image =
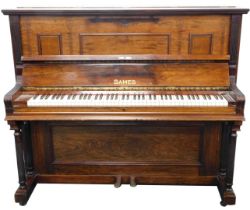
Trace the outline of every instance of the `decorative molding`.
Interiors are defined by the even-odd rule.
[[[84,42],[84,38],[86,38],[88,36],[125,36],[123,37],[130,36],[159,36],[166,37],[166,53],[164,54],[170,54],[170,34],[166,33],[80,33],[79,36],[79,47],[80,55],[83,55],[84,53],[84,46],[83,48]],[[121,54],[123,54],[122,52]],[[154,54],[153,52],[152,54]]]
[[[41,55],[47,55],[45,52],[45,54],[43,53],[42,44],[42,39],[45,38],[57,38],[58,50],[58,54],[54,54],[57,55],[61,55],[63,54],[62,45],[62,37],[61,33],[57,33],[59,34],[37,34],[37,40],[38,54]]]
[[[190,33],[189,38],[189,46],[188,53],[191,54],[208,54],[208,55],[212,54],[213,39],[213,35],[212,33],[204,34],[196,34]],[[195,53],[194,50],[194,39],[195,39],[199,38],[197,39],[202,38],[207,38],[207,40],[209,44],[208,44],[209,46],[207,50],[207,53]]]

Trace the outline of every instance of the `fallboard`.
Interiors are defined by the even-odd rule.
[[[49,64],[26,64],[23,70],[22,85],[25,87],[67,87],[71,86],[78,87],[85,86],[106,87],[108,86],[127,87],[151,87],[149,86],[158,87],[206,87],[218,87],[227,88],[229,85],[229,68],[227,63],[211,63],[206,63],[126,63],[117,63],[81,64],[69,64],[71,63],[57,64],[53,63]]]

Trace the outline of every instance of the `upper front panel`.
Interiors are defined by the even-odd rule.
[[[224,56],[229,54],[230,15],[202,15],[196,16],[192,15],[190,16],[82,16],[21,16],[20,20],[22,45],[22,55],[27,57],[41,55],[41,56],[52,55],[122,55],[126,54],[144,55],[148,54],[167,55],[182,55],[189,56],[212,55]]]

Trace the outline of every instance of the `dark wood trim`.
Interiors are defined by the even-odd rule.
[[[15,97],[21,88],[21,85],[20,84],[16,84],[4,97],[5,108],[6,114],[10,114],[13,113],[14,109],[13,108],[13,101]]]
[[[37,177],[35,176],[27,176],[26,187],[27,188],[22,188],[20,187],[16,190],[15,195],[15,202],[19,203],[22,206],[26,205],[26,204],[30,197],[33,191],[36,186],[37,182]]]
[[[229,62],[230,70],[230,75],[234,75],[237,81],[238,58],[239,54],[240,42],[241,30],[242,16],[240,15],[232,15],[231,20],[230,39],[229,50],[230,58]]]
[[[25,189],[26,187],[26,178],[24,154],[23,145],[23,141],[24,141],[22,133],[22,122],[10,121],[9,120],[10,129],[15,131],[14,132],[15,142],[16,152],[17,166],[18,172],[19,188],[21,189]]]
[[[31,130],[30,123],[28,121],[24,121],[22,125],[22,129],[23,145],[24,154],[25,164],[25,170],[28,175],[32,175],[34,171],[33,162],[33,155],[32,146],[31,135],[32,131]]]
[[[64,16],[71,15],[69,16],[90,15],[125,15],[123,16],[132,15],[140,16],[143,15],[195,15],[218,14],[244,14],[248,13],[249,9],[244,8],[228,7],[172,7],[160,8],[154,7],[142,8],[144,7],[138,8],[106,8],[102,8],[43,8],[45,9],[39,8],[33,8],[11,9],[6,9],[1,11],[5,15],[51,15]]]
[[[137,184],[178,184],[199,185],[216,185],[217,181],[215,176],[181,176],[183,177],[175,176],[137,176],[139,177],[134,177],[136,185]],[[61,175],[49,175],[43,174],[37,176],[37,181],[40,183],[80,183],[85,184],[83,183],[90,184],[88,183],[97,184],[115,184],[117,177],[116,175]],[[122,176],[121,179],[121,184],[130,184],[130,178],[132,177],[126,176]]]
[[[22,69],[17,66],[22,65],[21,57],[22,55],[22,45],[20,25],[20,17],[15,15],[16,16],[9,16],[10,28],[12,44],[13,56],[15,68],[15,73],[16,77],[22,74]]]
[[[235,153],[237,135],[237,131],[239,131],[242,122],[238,121],[240,122],[225,122],[223,128],[223,132],[220,152],[221,150],[220,159],[220,168],[218,178],[218,187],[222,201],[221,200],[221,205],[223,206],[235,204],[236,200],[236,197],[234,192],[232,188],[233,182],[234,167]]]

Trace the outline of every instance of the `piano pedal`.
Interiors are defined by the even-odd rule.
[[[137,186],[136,182],[135,177],[131,176],[130,179],[130,186],[132,187],[136,187]]]
[[[114,187],[117,188],[119,188],[121,185],[121,179],[122,181],[121,176],[117,176],[116,178],[116,182],[114,183]]]

